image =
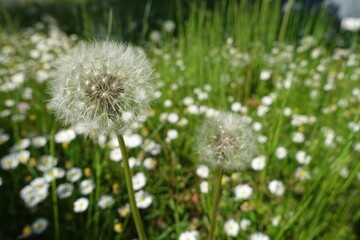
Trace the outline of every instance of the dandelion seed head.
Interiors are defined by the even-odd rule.
[[[209,163],[210,165],[222,167],[223,169],[234,170],[244,168],[251,160],[257,149],[256,139],[253,134],[248,121],[239,115],[237,114],[220,112],[214,116],[207,118],[202,125],[197,135],[197,151],[201,159],[205,162]]]
[[[49,107],[55,114],[58,120],[62,121],[66,125],[74,126],[74,128],[77,132],[86,136],[94,137],[100,135],[108,136],[112,134],[116,131],[123,133],[126,129],[130,128],[132,123],[137,121],[147,113],[149,108],[149,102],[153,99],[152,66],[146,57],[143,51],[132,46],[114,42],[104,41],[105,42],[87,43],[82,43],[67,55],[59,59],[57,65],[57,77],[49,81],[49,92],[51,96]]]

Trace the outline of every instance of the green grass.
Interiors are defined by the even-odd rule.
[[[85,8],[78,17],[82,17],[84,33],[78,39],[107,39],[120,40],[137,39],[134,43],[143,47],[154,64],[156,85],[162,96],[152,104],[153,114],[134,132],[161,145],[161,154],[153,156],[141,147],[130,149],[130,155],[141,160],[152,156],[158,162],[155,170],[147,170],[142,165],[133,167],[133,173],[144,172],[148,180],[144,189],[152,195],[152,205],[140,211],[149,239],[177,239],[182,232],[193,229],[199,230],[202,239],[206,239],[212,207],[212,195],[201,193],[199,185],[202,180],[195,172],[200,163],[193,147],[196,143],[194,136],[205,114],[193,115],[182,101],[186,97],[193,97],[198,108],[231,111],[232,102],[239,102],[248,109],[242,113],[263,125],[257,135],[267,136],[267,142],[260,144],[260,155],[266,155],[266,167],[258,172],[251,169],[233,173],[228,171],[220,202],[217,239],[248,239],[253,232],[263,232],[273,239],[358,239],[355,229],[359,227],[359,152],[354,150],[355,143],[359,143],[359,131],[350,130],[349,122],[359,123],[360,115],[359,95],[354,94],[360,85],[358,37],[334,28],[334,20],[323,12],[294,11],[283,14],[280,9],[280,0],[267,1],[222,1],[211,8],[203,4],[191,3],[183,8],[179,0],[174,16],[177,30],[171,34],[160,27],[161,43],[149,41],[149,36],[154,27],[148,24],[153,5],[150,1],[143,9],[142,30],[131,36],[118,34],[128,28],[128,24],[121,23],[115,10],[106,11],[101,19],[95,24]],[[66,169],[78,167],[88,174],[80,179],[92,178],[96,187],[88,197],[90,204],[85,213],[73,213],[73,202],[81,196],[77,182],[72,197],[57,200],[60,228],[60,239],[131,239],[137,237],[131,216],[120,217],[116,210],[128,202],[122,167],[109,159],[110,148],[79,137],[67,145],[55,144],[52,149],[51,141],[41,148],[28,147],[32,160],[11,170],[0,169],[1,184],[0,189],[0,239],[13,239],[21,234],[23,227],[40,217],[48,218],[49,226],[42,235],[33,234],[29,239],[54,239],[54,212],[51,186],[47,198],[33,208],[27,208],[19,194],[20,190],[34,178],[43,176],[36,168],[36,163],[42,155],[54,154],[59,160],[57,166]],[[25,81],[17,89],[0,92],[0,116],[8,109],[11,115],[0,118],[0,129],[10,136],[10,141],[0,145],[0,157],[8,155],[11,147],[21,139],[44,135],[51,139],[62,128],[46,108],[46,83],[38,83],[40,69],[51,76],[53,60],[73,47],[78,42],[65,35],[51,37],[49,27],[27,31],[17,26],[17,22],[4,12],[2,16],[7,21],[0,34],[0,42],[3,49],[0,55],[0,85],[4,86],[15,73],[24,73]],[[223,229],[224,222],[232,218],[238,221],[245,218],[250,219],[252,225],[245,231],[240,231],[237,237],[229,237]],[[311,175],[311,179],[301,181],[295,177],[295,171],[300,165],[295,159],[295,154],[302,150],[312,157],[310,164],[302,166]],[[249,200],[234,200],[234,187],[241,183],[248,183],[254,190]],[[160,121],[161,114],[173,112],[188,120],[187,126]],[[275,179],[282,180],[286,189],[284,195],[276,196],[268,191],[268,183]],[[43,51],[37,60],[28,56],[39,42],[48,45],[57,40],[59,44]],[[96,203],[104,193],[113,196],[116,203],[110,208],[102,211]],[[263,96],[275,96],[267,114],[259,116],[257,111]],[[290,123],[297,113],[316,120],[296,126]],[[286,159],[277,159],[275,151],[278,146],[284,146],[288,152]],[[293,143],[292,136],[295,131],[303,132],[306,140],[302,143]],[[165,141],[169,129],[177,129],[179,137],[171,142]],[[19,102],[29,103],[29,109],[22,114],[16,107]],[[272,71],[269,81],[261,81],[260,76],[263,70]],[[27,88],[33,89],[32,99],[24,99],[22,92]],[[209,94],[207,99],[199,100],[194,89]],[[332,130],[335,134],[332,144],[326,146],[326,131],[329,139]],[[271,218],[281,215],[280,225],[273,227]],[[291,108],[293,114],[286,117],[283,113],[285,107]],[[113,231],[116,223],[123,225],[120,233]],[[211,188],[215,174],[213,169],[208,180]],[[339,175],[344,166],[349,170],[346,177]],[[165,99],[170,99],[174,106],[164,107]],[[14,100],[15,106],[5,105],[7,99]],[[347,45],[340,47],[336,45],[342,38]],[[58,185],[67,181],[63,178],[56,181]],[[39,40],[29,41],[35,35],[40,36]],[[318,50],[321,54],[314,58]]]

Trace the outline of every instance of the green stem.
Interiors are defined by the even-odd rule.
[[[293,6],[295,2],[294,0],[291,0],[287,2],[286,9],[283,17],[280,31],[279,36],[279,42],[283,42],[285,40],[285,36],[288,24],[290,18],[290,14]]]
[[[122,155],[123,162],[124,168],[125,179],[128,193],[129,197],[129,201],[131,210],[135,224],[139,237],[140,240],[146,240],[146,237],[143,226],[140,216],[139,211],[136,205],[135,197],[133,188],[132,183],[132,178],[131,169],[130,169],[128,156],[124,140],[122,136],[123,135],[119,135],[117,136]]]
[[[54,178],[51,182],[52,194],[53,210],[54,224],[54,228],[55,240],[59,240],[60,238],[59,222],[58,203],[56,188],[56,181],[55,176]],[[55,128],[53,128],[50,138],[50,154],[52,158],[55,158],[55,144],[54,142]],[[52,169],[54,169],[54,161],[52,161]]]
[[[99,201],[100,197],[100,186],[101,188],[100,180],[101,182],[100,178],[102,169],[102,167],[100,164],[100,151],[97,147],[97,150],[95,154],[95,158],[96,180],[95,199],[95,201]],[[98,237],[99,229],[99,207],[96,203],[95,205],[95,225],[94,236],[97,237]]]
[[[215,236],[216,222],[217,215],[221,192],[222,184],[223,170],[221,167],[217,167],[216,184],[215,186],[214,201],[212,212],[211,223],[209,233],[209,240],[213,240]]]

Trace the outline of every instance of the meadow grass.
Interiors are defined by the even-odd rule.
[[[128,37],[144,49],[154,64],[157,97],[146,120],[135,125],[124,138],[130,146],[129,156],[133,158],[133,174],[141,172],[146,175],[146,185],[141,188],[151,195],[151,204],[139,210],[149,239],[179,239],[184,232],[192,230],[198,231],[201,239],[206,239],[212,210],[212,194],[215,170],[210,168],[209,176],[198,174],[200,163],[195,134],[203,119],[221,111],[231,111],[248,118],[259,141],[259,156],[265,156],[265,168],[256,168],[249,163],[247,170],[226,172],[223,178],[216,235],[218,239],[255,239],[253,233],[261,232],[274,239],[358,239],[356,230],[359,226],[360,130],[360,57],[357,35],[337,30],[335,21],[323,10],[289,10],[281,12],[281,0],[267,1],[221,1],[210,8],[204,3],[191,3],[185,7],[178,0],[174,18],[176,30],[166,29],[164,23],[157,29],[148,24],[152,9],[151,0],[144,7],[141,32]],[[132,239],[136,237],[135,227],[129,214],[120,215],[117,209],[126,205],[128,201],[121,162],[115,161],[113,154],[117,146],[110,139],[94,141],[75,136],[72,130],[59,138],[60,131],[67,128],[56,123],[52,114],[47,108],[46,81],[54,75],[53,63],[59,56],[69,51],[82,39],[127,40],[120,33],[127,30],[131,24],[121,24],[114,9],[109,8],[103,20],[94,20],[84,5],[80,16],[84,35],[77,36],[64,34],[54,20],[48,18],[45,22],[27,29],[18,28],[15,20],[3,11],[2,19],[6,20],[0,35],[2,50],[0,54],[0,152],[1,162],[0,239],[13,239],[20,236],[38,239],[79,239]],[[55,181],[47,180],[49,187],[40,186],[44,199],[29,208],[19,192],[34,179],[46,176],[41,158],[46,155],[57,157],[56,167],[67,172],[73,168],[80,168],[82,175],[79,180],[59,176]],[[62,200],[54,190],[63,183],[71,183],[74,187],[73,194]],[[89,204],[85,212],[74,212],[74,202],[81,197],[88,198]],[[43,233],[36,233],[38,226],[26,227],[39,218],[46,218],[49,224]],[[246,184],[252,189],[250,196],[236,197],[235,186]],[[88,194],[83,194],[80,182],[85,179],[92,179],[95,188]],[[280,180],[285,186],[284,194],[268,187],[272,180]],[[103,195],[110,195],[114,202],[103,208],[99,201]],[[37,147],[34,137],[45,136],[45,146]],[[230,218],[236,220],[230,229],[224,225]],[[22,159],[19,153],[29,150],[29,156]],[[146,163],[145,159],[157,164],[153,169]],[[239,222],[245,219],[250,220],[250,227]],[[34,141],[28,147],[24,138]],[[239,224],[241,230],[230,236]],[[209,191],[200,183],[208,182]],[[302,151],[311,158],[300,157]],[[175,130],[179,134],[172,135],[170,130]],[[142,140],[138,145],[134,138]],[[50,170],[55,164],[52,160]]]

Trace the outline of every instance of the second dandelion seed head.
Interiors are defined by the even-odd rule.
[[[211,165],[222,168],[226,170],[235,170],[243,168],[247,165],[257,150],[256,140],[246,119],[237,114],[221,112],[215,116],[205,120],[199,130],[197,142],[198,153],[201,159]]]

